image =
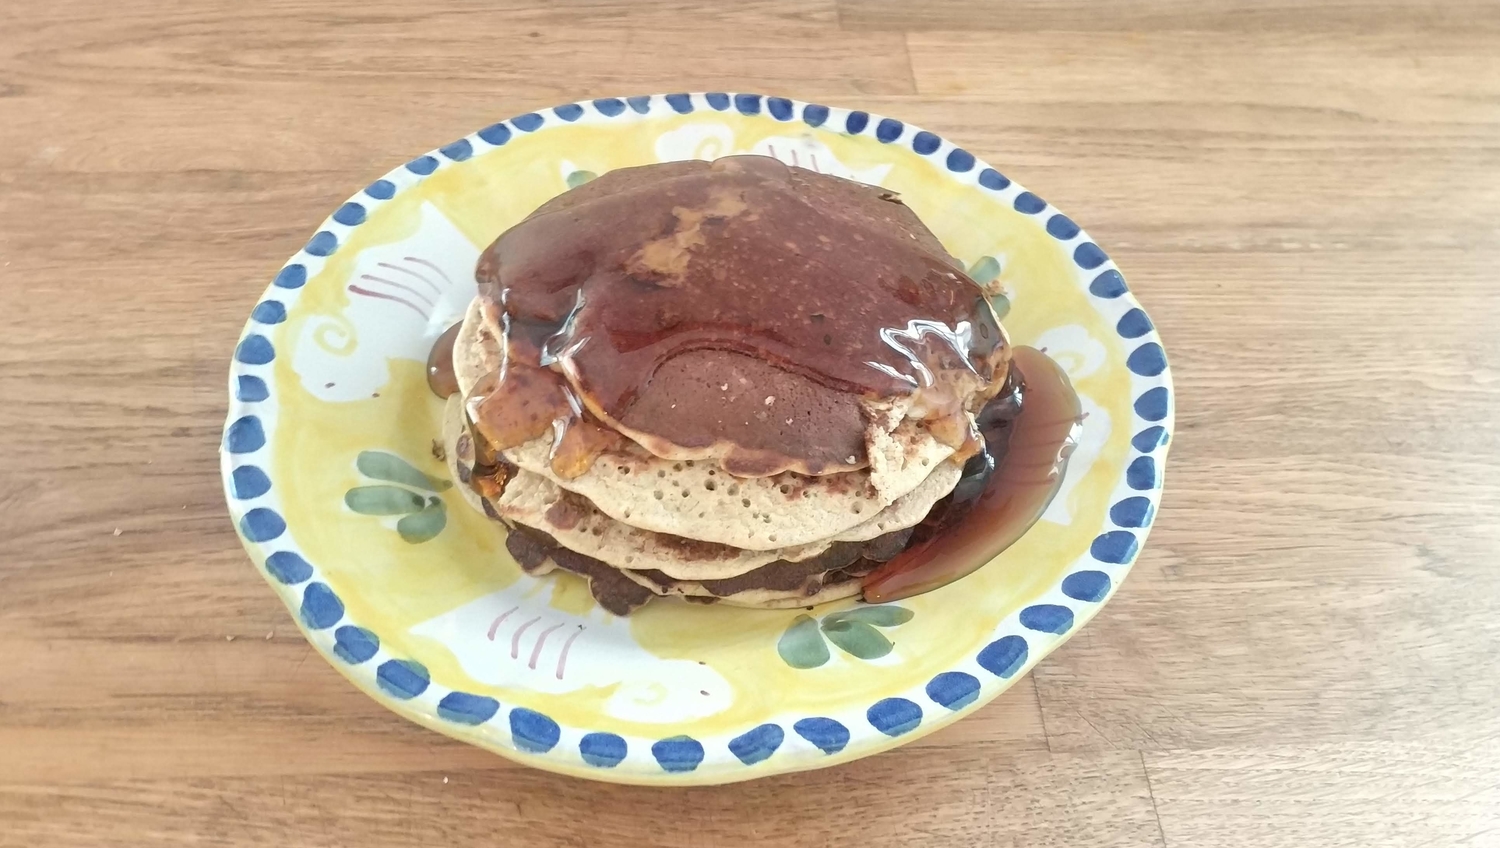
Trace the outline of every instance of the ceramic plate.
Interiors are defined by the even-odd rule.
[[[836,764],[891,748],[949,724],[994,698],[1092,617],[1117,589],[1142,546],[1158,501],[1173,412],[1167,364],[1155,331],[1108,256],[1073,221],[965,150],[930,132],[873,114],[750,94],[709,93],[600,99],[519,115],[420,156],[376,180],[337,209],[278,273],[251,315],[234,354],[221,465],[230,513],[252,559],[326,660],[377,701],[420,724],[536,767],[599,780],[667,784],[720,783]],[[658,600],[625,619],[598,610],[581,580],[569,574],[528,577],[507,556],[500,528],[465,505],[435,454],[442,404],[425,386],[424,360],[436,335],[460,317],[476,290],[472,274],[481,249],[547,199],[615,167],[748,152],[895,189],[981,283],[998,279],[1005,294],[995,302],[1015,342],[1043,348],[1069,372],[1087,415],[1064,485],[1040,522],[993,562],[954,585],[855,616],[859,626],[823,627],[859,607],[847,601],[806,611],[760,611]]]

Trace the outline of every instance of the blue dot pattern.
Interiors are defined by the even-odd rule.
[[[627,744],[623,738],[613,733],[594,732],[585,735],[580,742],[579,749],[581,757],[588,765],[601,768],[613,768],[623,761],[628,751]]]
[[[798,735],[825,753],[830,755],[838,753],[846,747],[850,738],[850,733],[847,727],[834,719],[823,717],[812,717],[798,720],[792,728]]]
[[[1046,202],[1036,195],[1030,192],[1023,192],[1017,195],[1013,202],[1013,206],[1017,211],[1028,214],[1036,214],[1042,212],[1047,206]]]
[[[1152,377],[1160,375],[1166,368],[1165,354],[1161,346],[1153,341],[1135,349],[1127,358],[1127,367],[1134,373],[1144,376]]]
[[[662,740],[654,743],[651,750],[654,758],[663,770],[673,773],[681,773],[694,771],[702,761],[705,753],[702,744],[693,738],[684,735]]]
[[[309,579],[312,574],[312,566],[297,553],[289,551],[279,551],[268,556],[265,563],[267,571],[280,582],[287,585],[296,585]]]
[[[478,131],[477,135],[480,139],[493,146],[501,146],[507,143],[511,137],[511,130],[505,123],[501,122],[489,126]]]
[[[1152,323],[1143,310],[1139,308],[1133,308],[1118,320],[1116,327],[1117,333],[1123,337],[1129,339],[1138,338],[1148,333],[1154,328]]]
[[[1127,289],[1122,275],[1116,270],[1110,269],[1096,276],[1090,284],[1089,289],[1092,294],[1099,297],[1110,299],[1117,298],[1126,293]]]
[[[947,709],[957,711],[976,701],[980,690],[980,684],[977,678],[964,672],[943,672],[935,677],[925,687],[926,693],[931,700]]]
[[[902,698],[886,698],[872,705],[867,711],[867,719],[873,727],[885,735],[893,737],[902,735],[914,729],[920,724],[922,717],[921,708],[912,701]]]
[[[479,725],[493,717],[499,710],[499,702],[494,698],[466,693],[458,691],[453,691],[441,699],[437,708],[439,717],[452,722],[468,725]]]
[[[1154,506],[1148,497],[1136,496],[1119,501],[1110,508],[1110,519],[1116,524],[1122,527],[1139,528],[1149,526],[1154,513]]]
[[[1137,398],[1134,408],[1138,416],[1148,421],[1160,421],[1167,416],[1169,404],[1169,393],[1165,387],[1155,387],[1145,392]]]
[[[349,226],[355,226],[363,223],[366,217],[366,211],[363,205],[351,201],[342,205],[332,216],[335,222]]]
[[[981,186],[992,191],[999,191],[1009,187],[1011,181],[1003,175],[992,168],[985,168],[978,177],[978,181]]]
[[[286,586],[304,585],[299,616],[311,631],[335,627],[345,616],[345,606],[328,585],[313,580],[314,568],[295,551],[275,551],[264,559],[268,576]],[[1161,487],[1160,465],[1150,454],[1171,438],[1164,425],[1152,425],[1135,434],[1130,443],[1138,453],[1125,470],[1127,486],[1148,493]],[[515,748],[540,755],[552,751],[561,740],[561,727],[547,715],[516,706],[508,716]],[[427,668],[414,660],[393,659],[380,663],[374,676],[382,692],[401,700],[425,693],[431,682]],[[777,122],[793,120],[799,105],[786,98],[715,92],[702,95],[712,109],[754,116],[764,111]],[[932,703],[955,712],[971,705],[980,697],[980,680],[963,671],[946,671],[929,680],[924,691]],[[979,668],[1007,680],[1024,668],[1029,654],[1026,638],[1014,633],[989,642],[976,658]],[[869,707],[865,718],[881,734],[895,738],[921,725],[923,708],[905,698],[886,698]],[[437,713],[444,721],[479,726],[498,714],[501,704],[491,697],[450,690],[438,702]],[[782,747],[786,732],[778,724],[762,724],[731,739],[725,747],[747,767],[769,759]],[[677,773],[695,771],[706,757],[701,741],[678,735],[652,744],[651,753],[664,772]],[[849,727],[830,717],[807,717],[794,722],[792,731],[826,755],[842,752],[852,739]],[[350,666],[370,662],[381,650],[377,634],[346,623],[335,630],[332,653]],[[577,753],[590,766],[613,769],[627,758],[627,740],[613,733],[593,732],[580,737]],[[1067,574],[1060,586],[1063,597],[1086,604],[1106,600],[1116,580],[1103,570],[1085,569]],[[1099,533],[1089,547],[1091,558],[1102,564],[1129,564],[1138,552],[1140,539],[1129,528]],[[1060,604],[1034,604],[1020,611],[1019,622],[1027,630],[1061,635],[1072,629],[1074,610]],[[283,517],[270,508],[256,506],[242,515],[238,527],[249,542],[273,542],[287,532]],[[258,416],[242,415],[226,428],[225,449],[231,454],[250,454],[264,447],[267,439]],[[271,479],[260,466],[239,463],[230,471],[229,492],[233,500],[254,500],[272,491]],[[981,166],[976,180],[981,188],[997,192],[1010,188],[1011,180],[956,146],[943,159],[948,170],[963,174]],[[875,123],[874,135],[883,145],[899,142],[907,128],[902,122],[856,111],[846,113],[842,131],[858,136]],[[1110,506],[1109,519],[1120,528],[1149,527],[1156,507],[1150,497],[1133,495]],[[1142,377],[1158,377],[1168,369],[1164,352],[1158,342],[1148,339],[1127,355],[1127,369]],[[509,142],[513,129],[535,133],[547,120],[542,114],[530,113],[481,129],[476,136],[494,147]],[[236,346],[235,360],[245,366],[263,366],[273,361],[277,353],[267,337],[252,332]],[[1163,385],[1144,390],[1134,401],[1135,414],[1148,421],[1163,421],[1170,413],[1170,394]],[[651,113],[652,96],[593,99],[593,109],[603,117]],[[1144,310],[1132,306],[1116,321],[1116,333],[1124,339],[1141,339],[1155,330]],[[1113,268],[1103,268],[1089,284],[1090,294],[1108,300],[1128,292],[1122,276]],[[260,376],[238,374],[233,394],[243,404],[268,400],[270,387]],[[267,326],[284,323],[288,313],[284,302],[266,298],[251,311],[252,322]],[[1074,247],[1073,260],[1083,270],[1099,270],[1109,259],[1098,246],[1086,240]],[[346,202],[331,216],[334,222],[351,228],[367,221],[368,207],[357,199]],[[308,268],[293,262],[277,272],[273,287],[298,290],[308,282]],[[1046,219],[1046,231],[1061,242],[1076,239],[1082,230],[1068,217],[1055,212]],[[318,231],[303,249],[311,256],[329,257],[341,247],[337,233]],[[916,130],[909,141],[913,151],[926,157],[943,149],[943,140],[933,133]],[[454,162],[469,160],[475,151],[469,139],[459,139],[435,152]],[[1023,214],[1040,214],[1049,207],[1040,197],[1022,190],[1011,202]],[[398,191],[396,183],[382,178],[363,189],[363,196],[378,201],[391,200]],[[831,115],[826,105],[801,104],[801,120],[810,127],[822,127]],[[419,176],[432,175],[441,164],[434,154],[408,161],[404,170]],[[692,95],[670,93],[659,100],[678,115],[694,111]],[[584,117],[583,103],[554,107],[549,113],[568,123]]]
[[[338,250],[338,238],[330,231],[320,231],[311,238],[304,248],[307,253],[315,256],[324,257],[331,255]]]
[[[1149,456],[1141,456],[1133,460],[1126,470],[1126,479],[1128,487],[1138,490],[1148,490],[1156,488],[1158,481],[1155,460]]]
[[[376,681],[381,690],[392,697],[403,700],[408,700],[422,694],[431,682],[428,670],[421,664],[411,660],[388,660],[380,665],[376,674]]]
[[[1114,530],[1098,535],[1091,544],[1090,555],[1100,562],[1112,564],[1122,564],[1130,562],[1134,557],[1138,548],[1138,543],[1134,533],[1122,530]]]
[[[1107,596],[1111,586],[1111,579],[1105,572],[1093,570],[1072,573],[1063,580],[1061,588],[1064,595],[1075,600],[1096,603],[1103,600]]]
[[[467,139],[460,139],[440,148],[440,151],[444,156],[453,161],[463,161],[469,159],[473,153],[472,143]]]
[[[269,491],[271,487],[271,480],[259,467],[246,465],[234,469],[231,476],[232,488],[234,497],[238,499],[251,499],[259,497]]]
[[[279,537],[285,532],[286,526],[281,516],[273,510],[261,506],[247,512],[240,520],[240,530],[245,539],[251,542],[260,543],[271,541]]]
[[[1079,234],[1080,228],[1068,218],[1061,214],[1055,214],[1047,220],[1046,231],[1052,236],[1061,240],[1070,240]]]
[[[949,152],[946,162],[947,168],[951,171],[959,173],[971,171],[976,163],[975,157],[967,151],[960,148],[955,148]]]
[[[1091,270],[1100,266],[1107,260],[1106,254],[1096,245],[1091,242],[1086,242],[1077,246],[1074,251],[1074,260],[1082,269]]]
[[[236,350],[235,357],[239,362],[249,365],[263,365],[272,361],[275,356],[274,348],[267,338],[258,334],[252,334],[241,340]]]
[[[1056,634],[1066,633],[1071,627],[1073,622],[1073,613],[1068,607],[1054,604],[1038,604],[1027,607],[1020,612],[1019,620],[1023,627],[1031,630]]]
[[[223,444],[230,453],[253,453],[266,446],[266,432],[261,427],[261,420],[254,416],[246,416],[230,425],[228,431],[223,434]]]
[[[548,752],[557,745],[560,738],[560,727],[555,721],[543,714],[529,709],[517,707],[510,712],[509,721],[513,741],[517,748],[523,751],[540,754]]]
[[[297,264],[292,264],[282,268],[272,283],[279,288],[294,289],[302,287],[306,282],[307,278],[305,265]]]
[[[352,665],[362,664],[375,656],[379,649],[379,641],[377,635],[368,630],[357,626],[345,625],[335,631],[334,653],[343,661]]]
[[[1143,453],[1149,453],[1168,442],[1168,434],[1164,427],[1155,425],[1139,432],[1132,439],[1132,446],[1137,450]]]
[[[269,390],[267,385],[261,378],[247,375],[242,375],[237,378],[236,399],[243,402],[258,402],[266,400],[269,396]]]
[[[978,655],[977,662],[982,668],[1000,678],[1011,678],[1025,663],[1028,656],[1028,645],[1024,637],[1017,635],[1007,635],[988,644]]]
[[[753,765],[769,758],[781,746],[785,735],[783,729],[775,724],[763,724],[733,739],[728,744],[731,753],[745,765]]]
[[[305,588],[300,613],[301,620],[309,629],[316,630],[325,629],[334,625],[344,616],[344,605],[330,587],[321,582],[312,582]]]
[[[286,317],[286,308],[281,302],[267,300],[258,304],[252,312],[251,318],[256,322],[269,325],[283,322]]]

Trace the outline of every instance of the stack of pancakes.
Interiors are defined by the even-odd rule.
[[[974,417],[1006,384],[1010,351],[984,294],[897,196],[879,189],[787,166],[773,159],[747,156],[656,165],[613,172],[555,198],[502,236],[481,256],[478,293],[454,341],[453,366],[459,391],[448,402],[445,429],[448,462],[470,503],[509,527],[507,548],[533,574],[560,568],[584,576],[602,607],[621,615],[658,595],[759,607],[803,606],[859,594],[861,578],[906,549],[915,527],[952,491],[982,446]]]

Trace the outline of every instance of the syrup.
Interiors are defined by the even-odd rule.
[[[492,329],[507,347],[501,373],[470,394],[470,413],[477,429],[503,449],[552,429],[556,433],[553,469],[566,477],[586,471],[602,441],[598,433],[568,435],[575,426],[626,432],[664,455],[711,451],[725,444],[722,465],[729,472],[756,477],[791,470],[822,475],[866,466],[858,399],[910,395],[935,433],[956,446],[968,439],[962,403],[1004,373],[1005,338],[981,292],[909,209],[879,189],[787,166],[769,157],[735,156],[711,163],[690,161],[618,170],[557,197],[502,235],[481,257],[476,276]],[[671,365],[693,359],[690,372]]]
[[[446,398],[458,392],[459,387],[454,369],[453,356],[454,344],[461,326],[461,322],[452,325],[437,338],[427,360],[427,379],[429,387],[434,394],[441,398]]]
[[[868,604],[890,602],[936,589],[976,571],[1017,541],[1038,520],[1061,486],[1069,457],[1077,446],[1082,420],[1081,405],[1065,372],[1040,350],[1021,346],[1013,347],[1012,380],[980,416],[979,427],[987,446],[965,466],[965,475],[946,504],[941,502],[914,535],[914,544],[863,579],[864,599]]]

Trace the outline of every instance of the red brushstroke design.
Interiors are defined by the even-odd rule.
[[[418,273],[408,268],[401,266],[383,262],[379,262],[376,266],[406,274],[419,280],[431,288],[434,294],[442,294],[437,284],[424,275]]]
[[[494,641],[498,628],[508,617],[519,609],[519,606],[514,606],[496,618],[492,623],[488,631],[487,635],[488,641]]]
[[[421,308],[400,297],[379,292],[371,291],[351,283],[347,288],[350,292],[372,298],[392,301],[406,306],[414,311],[426,321],[430,317]]]
[[[404,260],[428,267],[437,274],[451,287],[454,285],[452,281],[441,268],[429,261],[418,257],[406,256]]]
[[[360,279],[390,286],[409,293],[430,308],[435,303],[429,296],[413,287],[395,281],[367,274],[363,274]]]
[[[529,659],[528,668],[535,670],[546,640],[549,635],[554,631],[565,625],[562,621],[542,631],[539,635]]]
[[[563,680],[566,661],[572,644],[584,631],[586,628],[580,625],[577,631],[570,635],[564,644],[559,656],[555,674],[556,679]]]
[[[532,625],[536,623],[540,620],[540,616],[531,619],[523,624],[517,629],[512,638],[511,649],[511,659],[518,659],[520,647],[519,647],[522,634]]]

